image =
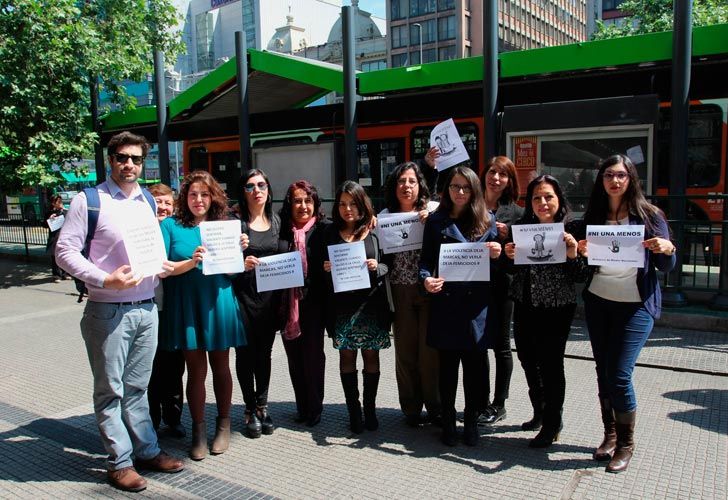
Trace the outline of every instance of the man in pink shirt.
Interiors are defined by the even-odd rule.
[[[123,241],[123,229],[125,222],[147,217],[156,222],[154,207],[150,207],[137,181],[150,145],[145,138],[123,131],[110,139],[108,146],[108,158],[111,168],[110,179],[97,186],[100,204],[98,223],[90,244],[88,259],[82,255],[88,231],[88,207],[85,193],[81,193],[73,199],[56,247],[56,259],[60,267],[87,284],[89,298],[80,324],[94,379],[94,409],[102,440],[108,455],[108,480],[113,486],[126,491],[140,491],[146,488],[146,480],[137,473],[132,458],[133,454],[138,468],[166,472],[177,472],[183,469],[183,463],[160,450],[149,413],[146,393],[157,343],[158,314],[154,298],[154,289],[158,277],[141,278],[133,274]]]

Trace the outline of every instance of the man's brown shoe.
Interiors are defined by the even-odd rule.
[[[136,460],[136,465],[139,469],[170,473],[175,473],[183,470],[184,466],[182,461],[169,455],[164,452],[160,452],[156,457],[147,460],[139,459]]]
[[[107,475],[109,483],[116,488],[124,491],[133,492],[139,492],[146,489],[147,483],[145,479],[137,473],[133,466],[129,466],[118,470],[108,471]]]

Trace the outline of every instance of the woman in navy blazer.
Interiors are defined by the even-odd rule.
[[[595,361],[604,430],[604,439],[593,455],[596,460],[610,460],[605,471],[616,473],[627,469],[633,453],[637,403],[632,380],[635,363],[661,311],[661,295],[656,271],[668,272],[676,265],[675,246],[670,240],[670,231],[664,215],[661,210],[647,201],[642,192],[636,168],[630,159],[623,155],[614,155],[601,162],[584,220],[584,224],[645,225],[644,268],[591,266],[584,293],[585,315]],[[587,257],[587,241],[581,239],[578,252]]]
[[[441,396],[443,429],[442,442],[453,447],[456,442],[455,403],[459,366],[463,365],[463,384],[465,396],[465,420],[464,443],[470,446],[476,445],[478,440],[477,419],[483,381],[481,376],[486,346],[485,337],[488,308],[492,301],[491,282],[447,282],[438,274],[438,263],[441,245],[452,243],[481,242],[487,247],[492,262],[500,256],[501,246],[497,241],[497,230],[494,219],[487,211],[477,175],[468,167],[453,167],[448,174],[440,206],[428,219],[425,226],[420,264],[419,277],[427,293],[431,295],[431,308],[427,336],[428,345],[438,350],[440,359],[439,382]]]

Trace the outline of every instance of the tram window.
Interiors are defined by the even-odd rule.
[[[716,104],[692,105],[690,109],[688,132],[688,146],[687,187],[712,187],[720,182],[722,114],[721,108]],[[669,108],[663,108],[660,112],[660,122],[658,134],[658,186],[667,188],[669,184],[671,133],[671,113]]]
[[[458,123],[456,125],[466,149],[469,153],[470,159],[468,166],[478,166],[478,128],[476,124],[472,123]],[[411,153],[410,158],[414,160],[423,159],[429,148],[430,135],[434,127],[429,126],[427,127],[414,127],[411,133]]]
[[[584,211],[594,183],[599,161],[615,154],[626,154],[633,159],[644,188],[647,188],[647,164],[646,159],[648,148],[648,135],[631,134],[627,136],[618,137],[568,138],[550,139],[546,136],[542,137],[538,173],[551,175],[558,179],[575,212],[579,213]],[[574,137],[580,136],[576,133]]]
[[[308,144],[313,142],[312,137],[310,136],[296,136],[292,137],[284,137],[268,139],[259,139],[254,141],[253,146],[256,147],[263,147],[275,145],[288,144]]]

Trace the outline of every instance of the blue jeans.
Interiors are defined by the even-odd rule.
[[[158,315],[156,305],[152,303],[137,305],[123,305],[88,301],[80,324],[94,380],[93,402],[95,414],[104,447],[109,455],[108,470],[116,470],[133,465],[131,454],[140,459],[151,459],[161,452],[149,413],[147,390],[157,343]]]
[[[640,352],[651,332],[655,321],[641,303],[623,303],[606,300],[588,292],[584,294],[585,316],[595,361],[600,398],[608,398],[616,412],[633,412],[637,406],[636,397],[632,381],[633,371]]]

